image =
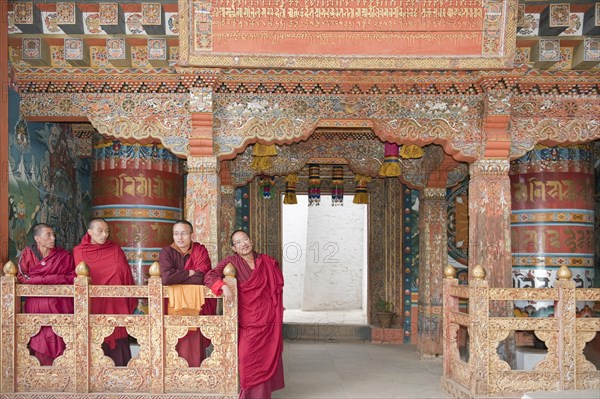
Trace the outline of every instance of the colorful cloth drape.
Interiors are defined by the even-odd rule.
[[[355,193],[353,201],[354,204],[368,204],[369,200],[367,188],[367,183],[370,182],[371,178],[365,175],[357,174],[355,177],[356,184]]]
[[[255,170],[259,172],[273,168],[272,167],[271,158],[277,155],[277,150],[274,144],[269,145],[265,145],[258,143],[254,144],[252,152],[253,160],[251,167]]]
[[[316,206],[320,205],[320,183],[321,185],[320,176],[320,168],[318,164],[310,164],[309,167],[308,198],[309,196],[309,206],[315,205]]]
[[[297,204],[296,187],[297,181],[298,179],[297,174],[290,174],[285,178],[286,184],[286,189],[283,204]]]
[[[379,175],[382,177],[395,177],[400,176],[401,172],[399,161],[399,148],[398,144],[386,142],[384,149],[384,162],[379,171]]]
[[[342,206],[343,204],[343,166],[333,166],[332,173],[331,190],[332,202],[332,206]]]
[[[272,185],[274,181],[274,177],[264,176],[260,176],[259,179],[258,183],[259,185],[262,189],[262,195],[264,199],[270,199],[271,197],[271,191]]]

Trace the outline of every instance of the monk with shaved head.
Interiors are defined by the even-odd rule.
[[[80,244],[73,249],[75,264],[85,261],[88,267],[92,285],[135,285],[131,270],[125,254],[120,246],[109,239],[110,229],[108,224],[103,218],[93,218],[88,224],[88,229]],[[112,359],[116,366],[126,366],[131,358],[131,352],[129,342],[129,336],[125,327],[115,327],[113,332],[105,338],[102,347],[104,354]],[[91,314],[132,314],[137,305],[137,300],[133,298],[91,298]]]
[[[56,245],[56,237],[53,229],[49,224],[39,223],[32,227],[34,243],[22,251],[18,264],[18,273],[17,277],[20,283],[25,284],[44,285],[67,284],[73,284],[75,276],[75,269],[72,254]],[[61,355],[65,349],[64,340],[54,332],[50,326],[42,326],[39,333],[31,337],[29,345],[31,353],[37,358],[42,366],[51,366],[56,358]],[[73,313],[74,307],[72,297],[29,297],[25,299],[24,309],[25,313],[60,314],[66,314]]]

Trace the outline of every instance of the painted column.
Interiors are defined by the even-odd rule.
[[[236,214],[235,201],[235,189],[232,180],[231,171],[227,162],[221,162],[220,179],[220,184],[221,202],[219,231],[220,253],[219,260],[231,254],[231,248],[230,237],[235,229]]]
[[[448,263],[447,248],[447,212],[446,189],[426,187],[421,191],[419,211],[419,282],[418,335],[417,348],[421,357],[436,356],[441,356],[443,351],[442,334],[442,304],[443,272]]]
[[[123,143],[116,141],[103,141],[94,145],[92,155],[92,184],[93,188],[92,217],[100,217],[105,219],[111,228],[111,239],[122,247],[130,263],[136,284],[146,284],[149,266],[158,259],[160,249],[172,242],[172,223],[182,218],[183,178],[182,162],[168,150],[158,144],[147,145]]]
[[[185,218],[193,225],[194,231],[193,239],[205,245],[209,253],[213,266],[220,260],[218,249],[218,228],[220,201],[220,191],[218,175],[218,163],[215,157],[206,157],[188,157],[188,168],[186,194],[185,209]]]
[[[502,159],[483,159],[470,164],[469,203],[469,280],[473,268],[477,265],[481,265],[486,271],[490,287],[511,287],[510,214],[510,181],[508,176],[509,166],[508,160]],[[502,310],[500,314],[505,314],[507,310]]]
[[[594,173],[591,144],[566,147],[548,147],[539,145],[520,159],[512,162],[510,172],[512,191],[512,210],[511,217],[513,286],[520,288],[528,287],[543,288],[553,287],[556,280],[556,272],[563,265],[571,268],[576,288],[591,288],[595,277],[593,236],[594,232]],[[516,302],[517,311],[530,316],[547,316],[554,311],[552,302],[539,302],[533,305],[527,301]]]
[[[213,137],[212,90],[209,86],[204,88],[196,88],[190,91],[190,102],[192,129],[189,140],[190,146],[190,155],[187,161],[188,169],[185,206],[185,217],[194,227],[193,239],[205,245],[209,253],[213,267],[219,260],[219,217],[221,202],[219,182],[219,162],[214,154]]]
[[[469,251],[468,268],[469,286],[478,277],[473,273],[476,266],[480,266],[485,269],[487,277],[487,284],[492,288],[504,288],[511,287],[510,213],[510,181],[508,176],[509,164],[508,159],[483,159],[470,164],[469,201]],[[513,301],[489,301],[489,316],[510,317],[513,311]],[[513,364],[515,356],[514,340],[511,339],[500,345],[498,350],[501,358],[509,364]],[[471,345],[476,341],[481,343],[481,337],[470,338],[474,340]]]
[[[397,179],[391,178],[387,178],[384,182],[384,205],[383,209],[384,215],[384,222],[381,231],[376,234],[380,235],[383,231],[383,236],[387,238],[384,242],[384,250],[383,291],[381,295],[385,301],[393,303],[396,316],[392,327],[396,327],[402,320],[401,308],[402,310],[403,289],[409,289],[410,282],[403,281],[402,269],[403,261],[403,255],[412,248],[402,248],[402,233],[401,226],[403,225],[402,204],[403,195],[401,182]],[[404,339],[396,335],[402,332],[399,331],[391,336],[389,341],[398,343]]]

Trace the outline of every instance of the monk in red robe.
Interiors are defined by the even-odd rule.
[[[204,281],[204,276],[212,267],[208,251],[204,245],[192,241],[191,237],[193,230],[192,224],[185,220],[179,220],[173,226],[173,243],[160,251],[159,261],[163,285],[190,284],[202,285]],[[206,349],[210,344],[210,340],[203,336],[199,329],[192,329],[183,337],[179,340],[176,349],[180,357],[185,358],[190,367],[198,367],[206,357]],[[215,315],[217,299],[208,297],[204,302],[199,313],[201,315]]]
[[[254,252],[252,241],[245,231],[238,230],[231,235],[232,248],[235,254],[224,259],[215,268],[205,275],[205,284],[216,294],[228,298],[232,296],[232,291],[222,280],[224,267],[231,263],[237,270],[239,338],[238,342],[240,381],[241,389],[239,399],[271,399],[271,392],[284,388],[284,379],[282,358],[283,346],[282,328],[283,322],[283,276],[277,261],[268,255]]]
[[[25,248],[19,257],[17,281],[24,284],[45,285],[64,284],[73,284],[75,276],[75,268],[72,255],[67,251],[55,245],[55,235],[52,227],[43,223],[33,226],[33,236],[35,243],[30,247]],[[50,326],[42,326],[39,333],[30,338],[30,351],[39,361],[42,366],[51,366],[56,358],[62,354],[65,348],[64,340],[60,336],[56,335]],[[74,310],[73,298],[64,297],[29,297],[25,299],[24,309],[25,313],[58,314],[72,314]]]
[[[110,232],[109,226],[105,220],[100,218],[94,218],[89,222],[87,231],[80,244],[74,248],[74,258],[76,265],[83,261],[88,265],[92,285],[131,285],[135,284],[126,256],[120,246],[108,239]],[[102,347],[104,354],[112,359],[116,366],[126,366],[131,358],[131,352],[129,342],[129,336],[125,327],[115,327],[113,332],[105,338]],[[133,298],[91,298],[91,314],[132,314],[137,306],[137,300]]]

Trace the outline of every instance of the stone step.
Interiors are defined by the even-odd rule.
[[[289,341],[304,340],[311,340],[315,342],[328,342],[351,341],[370,341],[371,337],[371,327],[368,325],[329,324],[320,323],[284,323],[283,330],[283,338]]]

